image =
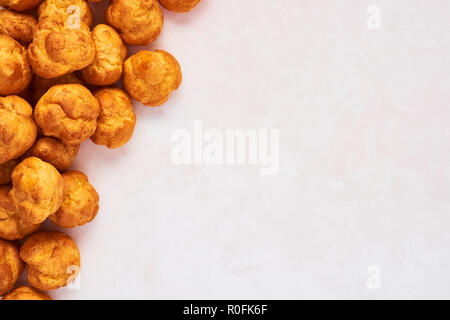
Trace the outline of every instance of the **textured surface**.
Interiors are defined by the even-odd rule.
[[[3,297],[3,300],[51,300],[51,298],[46,294],[34,288],[27,286],[21,286],[16,288]]]
[[[24,267],[23,262],[20,260],[18,248],[11,242],[5,241],[0,239],[0,296],[12,289],[22,272]]]
[[[39,100],[48,90],[51,87],[58,84],[82,84],[81,80],[74,73],[70,73],[55,78],[49,79],[45,79],[38,76],[34,75],[31,83],[32,95],[32,98],[35,105]]]
[[[8,95],[17,94],[26,89],[30,82],[32,76],[30,66],[27,60],[26,51],[24,47],[18,42],[9,36],[0,34],[0,95]]]
[[[48,90],[45,95],[41,97],[34,110],[34,118],[37,124],[41,129],[44,135],[58,138],[64,143],[70,145],[79,145],[94,133],[97,125],[96,120],[99,114],[99,106],[98,102],[87,88],[78,84],[68,84],[64,85],[57,85]]]
[[[97,127],[95,132],[91,137],[91,139],[94,143],[107,146],[109,148],[117,148],[128,142],[132,136],[135,126],[136,120],[136,116],[133,109],[133,104],[129,96],[123,91],[117,88],[105,88],[97,91],[94,95],[98,101],[100,106],[100,114],[97,120]]]
[[[82,77],[86,83],[98,86],[108,86],[118,81],[122,75],[123,63],[127,55],[127,48],[124,44],[119,34],[111,27],[104,24],[99,24],[92,31],[92,36],[95,46],[96,52],[94,60],[90,65],[81,71]]]
[[[172,55],[163,50],[149,51],[142,50],[128,58],[125,62],[124,69],[123,84],[128,93],[134,98],[144,104],[150,106],[159,106],[166,102],[173,91],[180,87],[182,80],[182,75],[179,63]]]
[[[99,208],[99,196],[97,192],[89,182],[87,176],[81,172],[77,171],[68,171],[62,174],[64,181],[64,200],[61,206],[57,212],[49,217],[52,222],[57,225],[64,228],[71,228],[83,225],[93,220],[97,215]]]
[[[41,290],[52,290],[69,284],[73,274],[70,272],[71,268],[80,268],[80,256],[78,248],[74,241],[66,235],[57,231],[50,231],[48,232],[39,232],[29,237],[20,249],[20,258],[27,264],[28,278],[29,283],[34,287]]]
[[[6,97],[0,97],[0,164],[16,158],[20,156],[31,147],[35,140],[37,133],[37,129],[32,116],[32,109],[28,102],[17,96],[8,96]]]
[[[106,14],[106,19],[109,25],[113,26],[120,34],[125,42],[132,45],[147,45],[156,40],[159,36],[163,26],[164,18],[160,7],[157,0],[112,0],[110,5],[107,9]]]
[[[36,224],[41,223],[50,215],[56,212],[62,204],[64,192],[64,184],[63,179],[59,172],[51,165],[35,157],[29,157],[24,160],[15,167],[12,174],[12,188],[9,194],[21,218],[29,223]]]
[[[0,239],[9,240],[18,240],[22,239],[26,236],[36,231],[40,228],[41,224],[34,224],[21,217],[18,213],[15,207],[13,202],[8,194],[11,188],[10,186],[0,186]]]
[[[22,44],[27,44],[31,42],[34,29],[37,24],[36,19],[32,15],[20,13],[15,12],[11,10],[4,9],[0,11],[0,34],[8,35],[18,41]]]
[[[70,6],[77,6],[80,10],[80,18],[86,25],[90,27],[92,23],[92,12],[90,7],[87,1],[81,0],[44,0],[40,5],[38,11],[39,21],[58,16],[66,18],[71,14],[69,10]]]

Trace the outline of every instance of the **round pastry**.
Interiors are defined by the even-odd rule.
[[[159,106],[168,100],[170,94],[180,86],[182,79],[182,75],[180,67],[176,59],[170,54],[162,50],[148,51],[143,50],[130,57],[125,61],[124,68],[124,76],[123,80],[124,86],[128,93],[135,99],[148,106]]]
[[[77,154],[79,150],[79,145],[73,146],[64,144],[59,140],[54,138],[48,137],[43,137],[38,139],[29,151],[31,156],[39,157],[42,160],[51,164],[57,169],[62,172],[68,169],[71,165]]]
[[[73,73],[69,73],[55,78],[49,79],[45,79],[36,75],[32,78],[31,85],[33,95],[32,97],[35,105],[43,95],[53,86],[59,84],[82,84],[81,80]]]
[[[42,0],[0,0],[0,6],[6,8],[10,8],[16,11],[23,11],[30,10],[35,8],[39,5]]]
[[[28,157],[16,166],[12,173],[12,188],[9,194],[21,219],[32,224],[38,224],[44,221],[50,215],[56,212],[60,207],[62,203],[64,195],[64,182],[61,175],[51,164],[47,163],[36,157]]]
[[[94,143],[107,146],[109,148],[117,148],[123,145],[129,141],[133,133],[136,121],[136,116],[133,109],[133,103],[127,94],[123,91],[117,88],[104,88],[95,92],[94,96],[98,100],[100,107],[100,115],[97,121],[97,128],[91,139]]]
[[[28,62],[25,48],[18,42],[9,36],[1,34],[0,37],[0,95],[7,95],[18,94],[27,88],[31,80],[32,76],[30,66]]]
[[[78,171],[69,171],[62,174],[65,183],[64,194],[64,200],[59,210],[54,214],[48,217],[52,222],[58,226],[65,228],[71,228],[83,225],[93,220],[97,215],[99,208],[99,196],[94,187],[90,184],[86,175]]]
[[[20,258],[18,249],[13,243],[6,241],[0,239],[0,296],[6,293],[11,290],[16,282],[23,271],[24,267],[23,263]]]
[[[28,49],[28,60],[35,73],[41,77],[46,79],[55,78],[68,73],[85,68],[93,62],[95,55],[95,45],[91,36],[89,27],[81,20],[79,27],[71,27],[66,22],[64,16],[53,16],[46,19],[40,20],[34,31],[33,40]]]
[[[20,256],[28,267],[28,282],[34,287],[41,290],[53,290],[67,285],[74,280],[73,270],[79,270],[80,264],[80,254],[77,246],[73,240],[68,236],[58,231],[51,231],[47,232],[38,232],[29,237],[20,249]]]
[[[1,164],[0,165],[0,185],[4,185],[12,183],[11,182],[11,175],[14,168],[19,162],[17,159],[13,159]]]
[[[31,15],[22,13],[18,13],[7,9],[3,9],[5,10],[0,10],[0,34],[8,35],[18,41],[22,44],[25,45],[29,44],[32,40],[33,36],[33,31],[37,23],[36,19]]]
[[[20,217],[16,210],[14,205],[8,194],[11,188],[12,187],[6,186],[0,186],[0,238],[7,240],[19,240],[30,234],[36,232],[40,228],[41,224],[33,224],[28,222]]]
[[[159,0],[160,4],[165,8],[168,10],[176,12],[187,12],[193,9],[200,1],[201,0]]]
[[[6,97],[0,97],[0,164],[6,163],[8,161],[17,158],[26,152],[31,147],[35,140],[37,133],[37,129],[32,116],[32,109],[28,102],[17,96],[8,96]]]
[[[77,14],[80,21],[84,22],[89,28],[92,23],[92,12],[90,7],[87,1],[81,0],[44,0],[39,7],[38,10],[39,21],[40,21],[57,16],[62,16],[67,21],[71,23],[77,23]]]
[[[21,286],[16,288],[7,294],[3,296],[2,300],[52,300],[48,295],[34,288],[27,286]]]
[[[131,45],[147,45],[158,38],[162,29],[164,20],[161,8],[156,0],[112,0],[110,5],[107,9],[106,14],[106,19],[109,25],[110,25],[117,29],[125,42]]]
[[[105,86],[110,85],[118,81],[122,75],[123,63],[127,55],[127,48],[124,44],[119,34],[110,26],[103,24],[99,24],[93,29],[92,34],[96,49],[96,54],[93,63],[81,71],[81,74],[84,81],[89,84],[99,86]]]
[[[97,124],[97,118],[99,114],[99,106],[98,102],[87,88],[81,85],[75,84],[68,84],[64,85],[56,85],[49,89],[39,101],[36,106],[34,112],[34,118],[37,124],[41,129],[44,135],[58,138],[65,144],[75,146],[79,145],[88,138],[95,132]]]

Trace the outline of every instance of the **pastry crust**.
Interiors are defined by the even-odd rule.
[[[48,217],[52,222],[58,226],[65,228],[71,228],[83,225],[93,220],[97,215],[99,208],[99,196],[94,187],[90,184],[86,175],[78,171],[69,171],[62,174],[65,183],[64,196],[64,200],[59,210],[54,214]]]
[[[52,86],[60,84],[82,84],[81,80],[73,73],[69,73],[55,78],[49,79],[45,79],[35,74],[32,80],[30,86],[32,89],[33,94],[32,98],[35,105],[39,100]]]
[[[53,16],[46,19],[40,20],[33,34],[33,40],[28,49],[28,60],[35,73],[41,77],[46,79],[55,78],[74,71],[83,69],[93,62],[95,55],[95,46],[91,36],[89,27],[81,20],[79,28],[73,28],[68,25],[64,16]]]
[[[60,207],[63,201],[64,193],[64,182],[60,173],[50,164],[36,157],[28,157],[16,166],[12,173],[12,188],[9,195],[13,202],[16,210],[21,218],[28,223],[35,224],[41,223],[50,215],[56,212]]]
[[[161,8],[156,0],[112,0],[110,5],[107,9],[106,14],[106,21],[118,31],[126,43],[132,45],[147,45],[156,40],[159,36],[162,30],[164,19]]]
[[[70,280],[74,280],[72,270],[80,267],[80,254],[77,246],[73,240],[68,236],[58,231],[50,231],[48,232],[39,232],[29,237],[20,249],[20,257],[27,263],[28,269],[28,281],[34,287],[41,290],[53,290],[65,286],[70,283]]]
[[[195,7],[196,7],[200,0],[159,0],[159,1],[162,6],[168,10],[176,12],[187,12],[191,10]]]
[[[0,6],[6,8],[10,8],[16,11],[20,11],[30,10],[35,8],[40,4],[42,0],[0,0]]]
[[[117,148],[123,145],[129,141],[134,131],[136,120],[136,116],[133,109],[133,104],[128,95],[123,91],[117,88],[104,88],[95,92],[94,96],[98,100],[100,107],[100,115],[97,121],[97,128],[91,139],[94,143],[107,146],[109,148]]]
[[[4,296],[2,300],[52,300],[48,295],[34,288],[27,286],[21,286],[16,288]]]
[[[44,135],[59,138],[64,144],[75,146],[79,145],[88,138],[95,132],[97,124],[97,118],[99,114],[99,106],[98,102],[87,88],[78,84],[66,84],[64,85],[56,85],[49,89],[39,101],[36,106],[34,112],[34,118],[37,124],[41,129]]]
[[[110,26],[103,24],[99,24],[92,30],[92,37],[95,44],[96,52],[94,62],[80,72],[84,81],[89,84],[99,86],[105,86],[110,85],[118,81],[122,75],[123,63],[127,55],[127,48],[124,44],[119,34]]]
[[[0,164],[6,163],[7,161],[18,158],[28,150],[34,142],[37,134],[37,129],[32,117],[32,109],[28,102],[17,96],[9,96],[5,97],[0,97]]]
[[[0,37],[0,95],[10,95],[19,93],[27,88],[31,80],[32,75],[30,66],[28,62],[25,48],[18,42],[11,37],[10,36],[1,34]]]
[[[43,20],[57,16],[62,16],[66,22],[70,15],[75,18],[75,14],[79,13],[80,17],[80,20],[84,22],[89,28],[92,23],[92,11],[90,7],[88,2],[83,0],[46,0],[41,3],[38,9],[39,22]],[[74,11],[71,6],[79,7],[79,12]]]
[[[41,224],[32,224],[21,218],[17,212],[13,203],[9,196],[10,186],[0,186],[0,238],[6,240],[21,240],[26,236],[37,231],[40,228]]]
[[[51,164],[58,170],[61,172],[67,170],[72,164],[79,150],[79,145],[73,146],[64,144],[59,140],[55,138],[47,137],[42,137],[36,141],[30,150],[30,155],[40,158],[42,160]]]
[[[11,290],[16,282],[23,271],[24,267],[23,263],[20,258],[18,249],[13,243],[6,241],[0,239],[0,296],[6,293]]]
[[[125,61],[124,68],[124,76],[123,80],[124,86],[128,93],[135,99],[148,106],[158,106],[167,101],[172,91],[178,89],[181,84],[182,79],[182,75],[180,67],[176,59],[170,54],[165,51],[157,50],[153,52],[143,50],[130,57]]]
[[[31,15],[22,13],[18,13],[7,9],[3,9],[5,10],[0,10],[0,34],[8,35],[18,41],[23,45],[28,45],[32,40],[34,28],[36,27],[37,23],[36,19]]]

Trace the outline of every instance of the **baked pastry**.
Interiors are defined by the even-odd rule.
[[[21,286],[16,288],[7,294],[3,296],[2,300],[52,300],[48,295],[34,288],[27,286]]]
[[[64,182],[60,173],[50,164],[36,157],[29,157],[24,160],[15,167],[12,173],[12,188],[9,194],[21,219],[32,224],[37,224],[42,222],[50,215],[56,212],[60,207],[62,203],[64,194]]]
[[[123,83],[126,90],[133,98],[148,106],[159,106],[168,100],[170,94],[180,86],[182,79],[182,75],[180,67],[176,59],[170,54],[165,51],[159,50],[153,51],[147,51],[143,50],[130,57],[125,61]]]
[[[59,210],[54,214],[48,217],[52,222],[58,226],[65,228],[71,228],[83,225],[93,220],[97,215],[99,208],[99,196],[94,187],[90,184],[86,175],[78,171],[69,171],[62,174],[65,183],[64,192],[64,200]]]
[[[59,84],[82,84],[81,80],[73,73],[69,73],[55,78],[49,79],[45,79],[35,74],[32,80],[30,86],[32,89],[33,94],[32,98],[35,105],[43,95],[53,86]]]
[[[94,62],[80,72],[84,81],[89,84],[99,86],[105,86],[110,85],[118,81],[122,75],[123,63],[127,55],[127,48],[124,44],[119,34],[110,26],[103,24],[99,24],[92,30],[92,37],[95,44],[96,52]]]
[[[28,45],[32,40],[34,28],[36,27],[37,23],[36,19],[31,15],[22,13],[18,13],[7,9],[3,9],[5,10],[0,10],[0,34],[8,35],[18,41],[23,45]]]
[[[16,282],[23,271],[24,267],[23,263],[20,258],[18,249],[13,243],[6,241],[0,239],[0,296],[6,293],[11,290]]]
[[[76,23],[76,15],[79,14],[80,20],[90,27],[92,23],[92,11],[90,7],[88,2],[83,0],[44,0],[40,5],[38,9],[39,22],[43,20],[57,16],[62,16],[67,23],[68,20],[72,23]],[[73,19],[69,19],[70,15]]]
[[[35,8],[40,4],[42,0],[0,0],[0,6],[6,8],[10,8],[16,11],[21,11],[30,10]]]
[[[43,19],[39,19],[39,22],[35,29],[32,42],[28,48],[28,60],[35,73],[41,77],[46,79],[55,78],[74,71],[83,69],[93,62],[95,55],[95,46],[91,36],[89,27],[81,20],[79,27],[73,28],[68,25],[63,15],[59,16],[58,15]]]
[[[133,104],[128,95],[123,91],[117,88],[104,88],[94,92],[94,97],[98,100],[100,107],[100,114],[97,120],[97,128],[95,132],[90,138],[94,143],[107,146],[109,148],[117,148],[123,145],[129,141],[134,131],[136,120],[136,116],[133,109]]]
[[[55,138],[47,137],[43,137],[38,139],[29,151],[31,156],[39,157],[42,160],[51,164],[58,170],[62,172],[68,169],[71,165],[77,154],[79,150],[79,145],[71,146],[73,145],[67,145],[63,143],[59,140]]]
[[[187,12],[193,9],[200,1],[201,0],[159,0],[160,4],[165,8],[168,10],[176,12]]]
[[[72,271],[80,268],[80,254],[77,246],[73,240],[68,236],[58,231],[50,231],[46,232],[38,232],[29,237],[20,249],[20,256],[27,265],[28,269],[28,282],[34,287],[41,290],[53,290],[65,286],[75,279]]]
[[[44,135],[58,138],[65,144],[75,146],[79,145],[88,138],[95,132],[97,124],[97,118],[99,114],[99,106],[98,102],[87,88],[78,84],[66,84],[64,85],[56,85],[49,89],[41,98],[37,104],[34,111],[34,118],[37,124],[41,129]]]
[[[37,129],[32,116],[32,109],[28,102],[17,96],[8,96],[6,97],[0,97],[0,164],[4,164],[10,160],[15,159],[22,155],[31,147],[35,140],[37,133]]]
[[[28,62],[25,48],[18,42],[9,36],[1,34],[0,37],[0,95],[11,95],[19,93],[27,88],[31,80],[32,76],[30,66]]]
[[[147,45],[158,38],[162,30],[164,20],[161,8],[156,0],[112,0],[109,7],[107,9],[105,18],[109,25],[113,26],[120,34],[126,43],[132,45]]]
[[[6,240],[19,240],[30,234],[36,232],[40,228],[41,224],[33,224],[28,222],[20,217],[16,210],[14,205],[8,194],[11,188],[12,187],[4,185],[6,186],[0,186],[0,238]]]

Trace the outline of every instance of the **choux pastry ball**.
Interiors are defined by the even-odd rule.
[[[30,234],[36,232],[40,228],[41,224],[34,224],[29,222],[21,217],[18,213],[9,195],[11,188],[10,186],[5,185],[0,187],[0,239],[9,240],[20,240]]]
[[[104,88],[95,92],[94,96],[98,100],[100,107],[100,115],[97,121],[97,129],[90,139],[97,144],[106,146],[109,148],[117,148],[123,145],[129,141],[134,131],[136,120],[136,116],[133,109],[133,103],[127,94],[123,91],[117,88]]]
[[[2,300],[52,300],[48,295],[32,287],[26,286],[20,286],[11,291],[7,294],[3,296]]]
[[[37,128],[33,120],[32,112],[33,111],[29,103],[23,99],[17,96],[8,96],[6,97],[0,97],[0,164],[3,164],[22,155],[31,147],[35,140],[37,133]]]
[[[82,84],[81,80],[73,73],[69,73],[58,77],[49,79],[45,79],[35,74],[30,85],[32,93],[32,100],[35,105],[43,95],[53,86],[59,84]]]
[[[65,228],[71,228],[83,225],[93,220],[97,215],[99,208],[99,196],[97,192],[89,182],[87,176],[81,172],[77,171],[68,171],[62,174],[65,183],[64,194],[64,200],[61,207],[59,209],[55,214],[49,216],[49,219],[58,226]]]
[[[162,12],[157,0],[112,0],[106,12],[106,21],[117,30],[127,44],[134,45],[147,45],[156,40],[159,36],[162,30],[164,19]]]
[[[0,34],[0,95],[4,96],[18,94],[27,88],[30,83],[32,76],[30,66],[27,57],[25,48],[18,42],[8,35]]]
[[[23,13],[18,13],[11,10],[5,9],[0,11],[0,34],[8,35],[13,38],[19,42],[23,45],[28,45],[32,41],[34,28],[36,27],[37,23],[36,19],[32,15]]]
[[[33,9],[37,7],[41,2],[43,0],[0,0],[0,6],[5,8],[9,8],[19,12]]]
[[[79,21],[79,25],[72,27],[68,24],[65,17],[56,15],[46,19],[40,20],[34,31],[32,43],[28,46],[28,60],[34,72],[39,76],[46,79],[55,78],[74,71],[83,69],[93,62],[95,55],[95,45],[92,39],[89,27],[83,21]]]
[[[55,138],[49,137],[43,137],[36,140],[35,144],[33,145],[29,151],[29,155],[37,157],[44,161],[49,163],[55,167],[58,171],[62,172],[68,169],[72,164],[79,150],[79,145],[67,145]]]
[[[175,58],[167,52],[162,50],[150,51],[143,50],[130,57],[125,61],[123,82],[126,90],[133,98],[148,106],[158,106],[167,101],[171,93],[180,86],[182,79],[182,74],[179,64]]]
[[[6,293],[12,289],[23,271],[24,265],[20,258],[18,248],[11,242],[6,241],[0,239],[0,296]]]
[[[73,146],[79,145],[88,138],[95,132],[97,124],[97,118],[100,112],[99,103],[88,89],[81,85],[77,84],[67,84],[65,85],[57,85],[52,87],[41,97],[34,110],[34,119],[44,135],[54,137],[59,139],[65,144]]]
[[[176,12],[187,12],[191,10],[195,7],[196,7],[200,0],[159,0],[160,3],[165,9]]]
[[[84,81],[89,84],[99,86],[108,86],[118,81],[122,75],[123,63],[127,55],[127,48],[124,44],[119,34],[110,26],[103,24],[99,24],[92,30],[92,37],[94,41],[96,50],[94,61],[87,67],[80,72]]]
[[[75,242],[68,236],[58,231],[48,231],[44,232],[39,232],[32,235],[27,239],[20,249],[20,258],[27,264],[28,278],[28,282],[35,288],[42,290],[51,290],[66,286],[72,281],[74,281],[79,271],[80,265],[80,255],[79,250]]]
[[[48,216],[56,212],[60,207],[64,198],[64,182],[62,177],[58,170],[50,164],[36,157],[29,157],[24,160],[15,167],[12,173],[12,188],[9,194],[20,217],[22,219],[29,223],[34,224],[42,223]]]
[[[75,22],[76,15],[79,14],[80,20],[86,24],[89,28],[91,26],[93,17],[92,15],[92,11],[87,1],[81,0],[45,0],[39,5],[38,11],[39,21],[50,19],[57,16],[62,17],[67,21],[71,22]]]

